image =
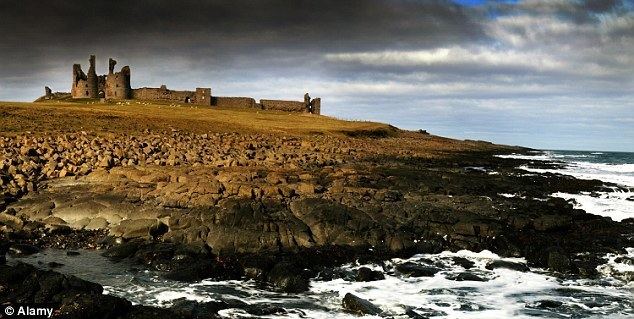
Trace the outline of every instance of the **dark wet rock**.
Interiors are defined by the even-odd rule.
[[[571,272],[572,264],[567,254],[563,251],[559,249],[551,249],[548,255],[548,268],[554,271],[565,273],[566,272]]]
[[[452,262],[453,260],[454,264],[458,265],[466,269],[469,269],[475,266],[475,262],[463,257],[452,257]]]
[[[121,298],[108,295],[96,294],[74,294],[63,300],[59,308],[59,317],[62,318],[76,319],[89,318],[114,318],[125,315],[128,313],[132,306],[130,302]]]
[[[446,313],[442,311],[429,308],[408,308],[405,313],[409,318],[416,319],[425,319],[433,317],[444,316],[446,315]]]
[[[144,306],[135,305],[130,309],[130,311],[120,318],[125,319],[189,319],[191,318],[176,313],[170,309]],[[210,318],[215,318],[213,317],[207,317]]]
[[[248,313],[257,316],[263,316],[282,315],[287,314],[287,311],[283,308],[278,306],[270,305],[251,305],[244,308]]]
[[[64,264],[55,262],[50,262],[47,264],[49,268],[58,268],[64,266]]]
[[[320,270],[316,276],[315,280],[324,281],[330,281],[342,278],[346,279],[355,280],[357,275],[348,271],[338,268],[326,268]]]
[[[603,262],[596,258],[592,258],[584,260],[574,260],[574,266],[579,275],[585,278],[595,278],[599,277],[599,273],[597,267]]]
[[[5,243],[0,241],[0,265],[4,264],[6,261],[6,254],[8,251],[9,246],[8,243]]]
[[[115,260],[121,260],[124,255],[134,264],[141,265],[151,269],[161,271],[164,278],[180,281],[191,282],[207,278],[224,279],[238,279],[244,275],[243,267],[233,258],[216,256],[210,253],[205,246],[137,241],[138,242],[126,243],[120,245],[115,249],[110,249],[107,256]],[[130,243],[131,247],[125,248]]]
[[[130,240],[132,241],[125,242],[118,245],[115,245],[106,250],[102,255],[109,258],[114,261],[117,261],[133,256],[141,246],[142,242],[135,240]]]
[[[368,244],[368,240],[367,236],[373,233],[372,229],[378,226],[366,213],[357,209],[335,202],[318,198],[307,198],[295,201],[290,204],[290,209],[295,217],[299,219],[309,227],[313,237],[317,244],[323,245],[328,244],[337,244],[359,246],[363,246]]]
[[[76,256],[80,255],[80,253],[76,251],[67,251],[66,254],[68,256]]]
[[[25,256],[34,254],[39,252],[40,250],[39,248],[33,245],[25,244],[14,244],[9,247],[9,252],[11,255],[18,256]]]
[[[342,300],[342,304],[344,311],[360,315],[379,315],[383,312],[381,309],[369,301],[361,298],[357,296],[350,293],[347,293]]]
[[[538,308],[545,309],[556,308],[562,306],[563,304],[562,302],[553,300],[540,300],[535,303],[535,307]]]
[[[477,275],[473,273],[469,272],[462,272],[458,274],[451,274],[446,276],[446,278],[450,280],[461,281],[478,281],[483,282],[488,281],[488,279]]]
[[[407,262],[405,263],[399,264],[395,267],[397,271],[401,273],[410,277],[432,277],[442,269],[440,269],[435,267],[422,265],[411,262]]]
[[[218,311],[229,308],[239,306],[243,307],[248,305],[245,303],[240,303],[240,305],[231,305],[223,301],[213,301],[200,303],[195,301],[184,299],[175,300],[170,310],[176,314],[186,318],[197,319],[216,318]]]
[[[65,275],[52,271],[45,271],[24,263],[18,263],[14,266],[0,265],[0,301],[12,303],[25,303],[29,304],[42,303],[52,306],[57,312],[56,318],[81,319],[90,318],[153,319],[178,319],[193,318],[189,316],[184,316],[179,312],[175,312],[169,309],[140,306],[132,306],[130,302],[122,298],[102,294],[103,289],[100,285],[86,281],[70,275]],[[198,318],[215,318],[214,314],[210,312],[211,316]]]
[[[280,262],[275,265],[268,274],[267,277],[268,282],[274,287],[284,292],[297,293],[307,291],[309,288],[309,280],[303,272],[303,270],[293,263],[289,262]]]
[[[385,277],[381,271],[376,271],[371,269],[367,267],[362,267],[357,270],[357,274],[356,275],[355,280],[359,282],[365,282],[381,280],[385,279]]]
[[[165,278],[178,281],[191,282],[197,281],[203,279],[212,277],[214,272],[215,267],[215,263],[211,260],[200,260],[176,269],[173,269],[163,275]]]
[[[468,302],[466,303],[462,303],[459,308],[460,311],[481,311],[487,309],[487,307],[477,304]]]
[[[614,260],[615,263],[622,263],[628,265],[634,265],[634,257],[624,256],[618,256],[620,257],[616,257]]]
[[[500,268],[507,269],[524,272],[529,271],[529,267],[522,263],[520,263],[502,260],[493,260],[486,265],[485,268],[491,270]]]

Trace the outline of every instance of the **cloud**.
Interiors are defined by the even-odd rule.
[[[486,47],[443,47],[430,50],[406,51],[393,51],[326,54],[325,58],[329,61],[333,62],[356,63],[372,66],[422,67],[435,65],[458,66],[476,66],[490,70],[497,68],[525,68],[539,71],[560,70],[565,69],[565,63],[545,54],[541,55],[513,50],[503,50]]]

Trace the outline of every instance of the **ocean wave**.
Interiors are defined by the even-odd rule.
[[[63,250],[47,250],[45,254],[37,254],[20,260],[34,265],[45,264],[52,261],[66,263],[60,270],[85,279],[92,279],[103,285],[105,293],[125,298],[136,304],[163,307],[168,307],[181,298],[203,302],[226,300],[237,300],[256,307],[282,307],[287,313],[267,316],[262,318],[360,318],[342,311],[342,299],[348,292],[370,301],[381,309],[385,316],[400,319],[410,318],[411,313],[437,318],[531,318],[540,317],[553,318],[576,317],[616,318],[634,315],[634,300],[631,296],[634,249],[629,248],[626,254],[610,254],[606,256],[607,263],[597,268],[602,277],[597,279],[561,279],[542,269],[533,268],[525,272],[500,268],[489,270],[486,265],[493,261],[501,261],[526,264],[524,258],[504,258],[487,250],[476,252],[466,250],[433,254],[421,254],[404,259],[395,258],[380,264],[368,264],[350,263],[337,268],[334,273],[353,275],[334,279],[313,278],[309,292],[299,294],[288,294],[264,289],[254,281],[233,280],[223,281],[205,280],[195,283],[185,283],[162,279],[153,272],[137,272],[113,263],[95,251],[84,251],[70,261]],[[438,268],[439,272],[429,277],[416,277],[404,275],[398,271],[398,266],[406,263]],[[354,275],[362,266],[383,273],[385,279],[369,282],[357,282]],[[221,318],[256,318],[240,308],[220,310]],[[457,280],[458,276],[467,273],[483,280]],[[556,303],[557,307],[542,306]]]
[[[597,163],[586,154],[561,154],[554,151],[546,151],[535,155],[522,155],[518,154],[504,155],[499,155],[500,158],[510,158],[530,160],[539,160],[565,162],[564,168],[551,169],[535,168],[523,165],[518,168],[533,173],[555,173],[569,175],[579,179],[598,180],[619,185],[621,187],[611,192],[604,192],[592,194],[575,194],[557,193],[550,195],[576,201],[575,207],[584,210],[589,213],[601,216],[609,217],[616,221],[620,221],[627,218],[634,217],[634,203],[632,199],[634,192],[628,190],[634,188],[634,163]],[[602,152],[592,152],[593,156],[606,155]],[[584,162],[583,158],[589,159]]]
[[[621,221],[628,218],[634,218],[634,201],[628,200],[630,197],[634,196],[634,193],[626,192],[614,192],[596,193],[592,195],[588,194],[572,194],[557,192],[550,196],[562,198],[568,200],[574,200],[575,204],[575,208],[581,209],[590,214],[601,216],[608,217],[615,221]]]

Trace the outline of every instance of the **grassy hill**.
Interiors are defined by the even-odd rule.
[[[85,130],[100,132],[122,132],[141,131],[146,129],[157,130],[171,129],[195,132],[237,132],[297,134],[328,134],[386,136],[396,134],[398,130],[389,125],[381,123],[340,120],[324,116],[252,109],[226,109],[184,105],[179,106],[154,102],[128,101],[113,103],[101,103],[89,100],[83,100],[79,102],[55,101],[31,103],[9,102],[0,102],[0,132],[4,133],[29,131],[34,132],[51,132]]]

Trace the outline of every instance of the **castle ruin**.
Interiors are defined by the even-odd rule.
[[[193,91],[170,90],[164,85],[158,88],[152,88],[144,87],[135,89],[131,89],[131,70],[129,66],[124,66],[119,72],[115,72],[116,61],[110,57],[108,64],[108,75],[97,75],[95,55],[90,55],[88,74],[84,73],[80,64],[74,64],[72,72],[73,77],[70,95],[72,99],[89,99],[122,100],[134,99],[139,100],[192,104],[226,108],[256,108],[266,110],[276,110],[290,112],[320,114],[321,102],[320,98],[311,99],[307,92],[304,96],[304,101],[276,100],[262,99],[257,103],[255,99],[248,97],[228,97],[212,96],[210,88],[197,88]],[[52,99],[51,89],[46,87],[44,100]]]

